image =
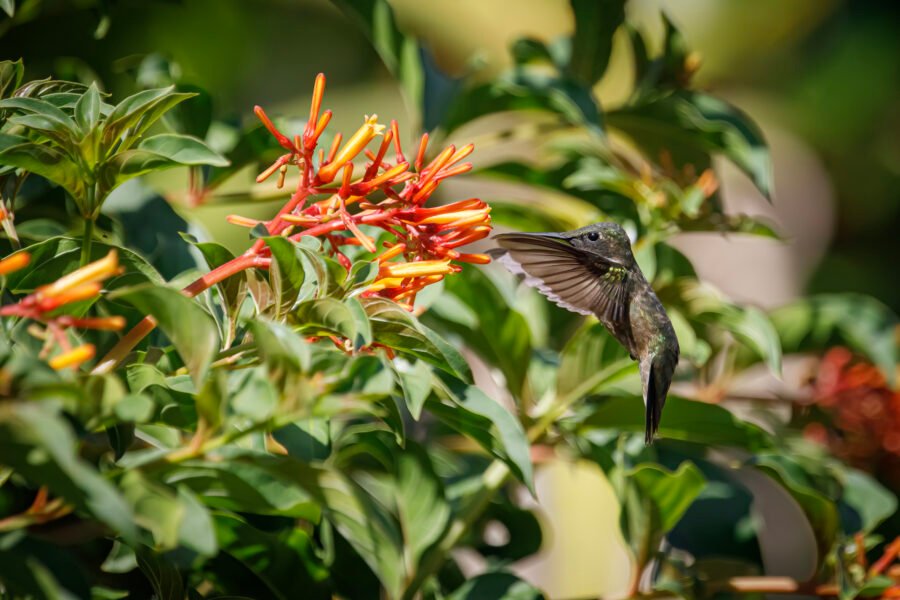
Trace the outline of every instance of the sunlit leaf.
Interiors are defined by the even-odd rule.
[[[219,348],[219,337],[214,319],[193,300],[188,298],[178,291],[170,288],[150,285],[143,285],[115,292],[112,297],[133,305],[146,314],[153,316],[160,328],[172,342],[184,361],[196,384],[199,388],[204,380],[210,364]]]

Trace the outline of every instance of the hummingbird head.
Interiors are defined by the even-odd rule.
[[[635,263],[629,238],[625,231],[619,224],[612,222],[602,222],[586,226],[579,229],[559,234],[563,238],[576,249],[588,253],[601,256],[625,266],[630,266]]]

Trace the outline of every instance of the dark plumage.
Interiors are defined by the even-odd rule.
[[[493,236],[500,247],[490,251],[491,255],[512,272],[524,276],[524,281],[563,308],[585,315],[594,315],[629,352],[633,360],[639,361],[646,418],[646,442],[650,443],[658,430],[662,411],[679,355],[679,345],[672,325],[662,305],[636,263],[627,234],[616,223],[598,223],[574,231],[557,233],[510,233]]]

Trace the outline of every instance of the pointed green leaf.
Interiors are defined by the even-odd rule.
[[[371,321],[375,341],[407,354],[425,361],[465,381],[471,381],[471,373],[465,360],[459,352],[437,334],[417,321],[406,311],[395,303],[388,300],[377,298],[365,298],[362,303]]]
[[[100,109],[101,101],[99,91],[95,81],[78,101],[75,106],[75,118],[83,134],[86,135],[97,126],[100,116]]]
[[[160,328],[172,342],[188,369],[196,385],[200,387],[204,380],[210,364],[219,349],[219,339],[215,321],[198,303],[174,289],[151,285],[142,285],[111,293],[110,297],[130,303],[156,320]]]
[[[443,377],[445,395],[452,404],[448,405],[435,400],[426,404],[429,411],[448,426],[471,438],[482,446],[487,452],[504,461],[516,477],[533,493],[533,470],[528,439],[518,419],[497,402],[489,397],[477,387],[450,381]]]
[[[274,316],[276,320],[280,319],[291,310],[298,300],[305,278],[305,273],[301,259],[301,253],[295,243],[283,237],[274,236],[264,238],[272,253],[272,261],[269,271],[269,281],[276,299]]]

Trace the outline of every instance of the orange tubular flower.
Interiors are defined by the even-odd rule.
[[[7,257],[0,261],[0,276],[8,274],[22,269],[30,263],[30,255],[26,252],[18,252]]]

